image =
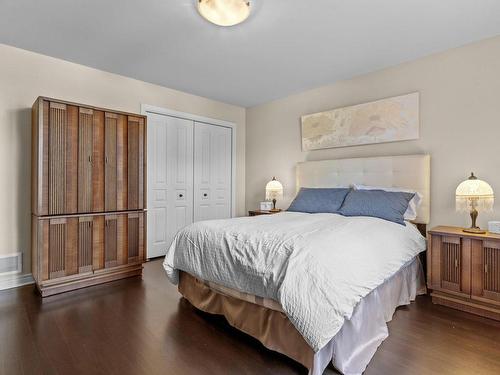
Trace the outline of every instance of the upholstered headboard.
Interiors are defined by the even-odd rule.
[[[423,198],[417,213],[416,223],[428,224],[430,219],[430,155],[405,155],[403,156],[375,157],[313,161],[298,163],[297,168],[297,190],[301,187],[321,187],[348,186],[352,184],[361,184],[388,187],[398,187],[412,189],[422,194]]]

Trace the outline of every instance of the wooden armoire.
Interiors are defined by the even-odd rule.
[[[39,96],[32,108],[32,273],[41,295],[45,296],[123,278],[142,274],[142,264],[145,258],[146,230],[146,120],[144,116],[99,108]]]

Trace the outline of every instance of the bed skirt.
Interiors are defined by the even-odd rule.
[[[293,359],[309,369],[309,375],[321,375],[330,362],[337,370],[346,375],[362,374],[378,347],[388,335],[387,322],[391,320],[395,310],[399,306],[409,304],[418,295],[426,292],[422,269],[418,256],[359,302],[354,311],[351,319],[347,320],[334,338],[315,354],[283,312],[272,309],[224,294],[211,288],[203,280],[199,280],[188,273],[180,272],[179,292],[194,306],[205,312],[224,316],[232,326],[260,341],[265,347],[283,354]]]

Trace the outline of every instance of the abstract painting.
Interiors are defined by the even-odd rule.
[[[408,94],[341,108],[319,113],[302,116],[302,149],[306,151],[320,149],[408,140],[419,139],[419,92]]]

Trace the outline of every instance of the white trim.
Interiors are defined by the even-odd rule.
[[[4,290],[8,289],[15,288],[26,285],[33,284],[34,280],[32,274],[25,274],[23,275],[15,275],[7,277],[1,277],[0,280],[0,290]]]
[[[236,143],[237,135],[236,133],[237,127],[235,123],[223,120],[206,117],[178,111],[146,104],[141,104],[141,114],[147,115],[147,113],[151,113],[191,120],[196,124],[196,122],[219,126],[227,127],[232,129],[232,168],[231,175],[232,173],[231,200],[231,216],[236,217]]]

